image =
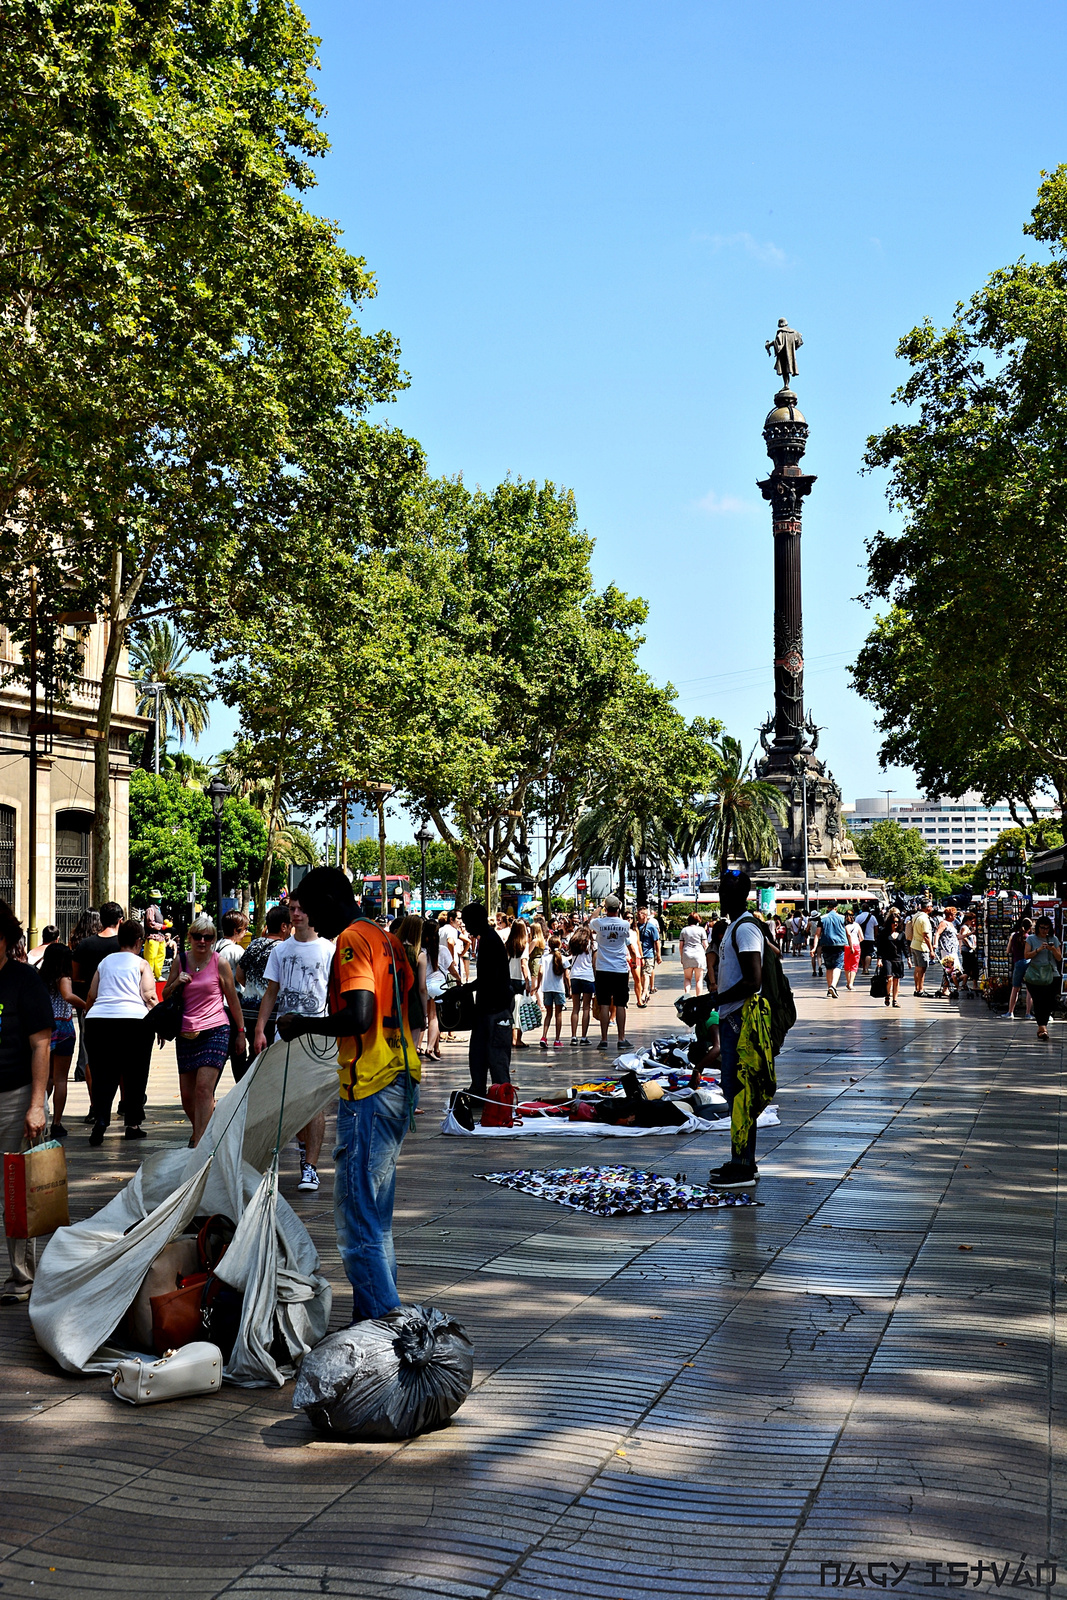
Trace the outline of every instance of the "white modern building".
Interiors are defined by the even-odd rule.
[[[1016,824],[1006,802],[986,807],[978,794],[971,792],[962,796],[928,800],[913,798],[894,799],[891,794],[857,799],[854,804],[842,807],[844,823],[854,838],[888,817],[921,833],[926,843],[936,848],[945,866],[954,869],[976,862],[1004,830],[1014,828]],[[1034,809],[1039,819],[1058,819],[1059,813],[1055,803],[1047,801],[1035,802]],[[1024,821],[1030,822],[1029,812],[1017,808]]]

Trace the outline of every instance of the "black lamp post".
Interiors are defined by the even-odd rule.
[[[421,914],[424,920],[426,916],[427,887],[426,882],[426,852],[429,845],[434,840],[434,832],[425,819],[414,837],[420,848],[421,868]]]
[[[220,920],[222,915],[222,868],[221,855],[222,821],[224,803],[233,790],[216,776],[207,787],[207,793],[211,800],[214,815],[215,833],[215,879],[217,915]]]

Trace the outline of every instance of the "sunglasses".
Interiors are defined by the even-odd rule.
[[[192,933],[191,938],[196,941],[212,941],[216,935],[210,935],[206,933]]]

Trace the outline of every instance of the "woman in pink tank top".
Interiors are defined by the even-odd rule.
[[[231,1035],[236,1034],[236,1047],[241,1050],[244,1044],[244,1021],[230,963],[220,960],[214,949],[216,930],[210,918],[201,913],[190,926],[188,955],[174,960],[163,993],[163,1001],[180,989],[184,999],[181,1028],[175,1043],[182,1105],[193,1126],[192,1146],[198,1143],[215,1107],[215,1091],[231,1049]]]

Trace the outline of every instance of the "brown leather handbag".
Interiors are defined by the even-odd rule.
[[[178,1289],[151,1298],[152,1328],[152,1345],[157,1355],[162,1356],[167,1350],[176,1349],[203,1338],[204,1333],[202,1308],[204,1287],[209,1277],[208,1272],[197,1272],[180,1279]]]

